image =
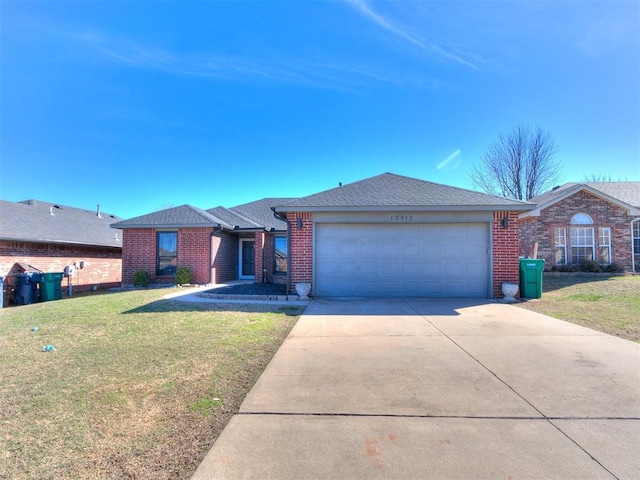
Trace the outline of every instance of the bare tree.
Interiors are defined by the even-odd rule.
[[[601,174],[603,173],[595,174],[595,173],[584,177],[584,181],[587,182],[618,182],[627,181],[626,176],[625,179],[621,179],[619,176],[617,180],[614,180],[610,174]]]
[[[480,164],[473,167],[469,173],[469,177],[475,186],[487,193],[522,200],[528,200],[552,188],[559,183],[561,167],[560,162],[556,159],[556,155],[559,150],[552,136],[538,127],[534,130],[524,126],[520,126],[506,134],[500,134],[498,140],[491,144],[483,156]]]

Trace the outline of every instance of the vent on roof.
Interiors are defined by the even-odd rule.
[[[53,216],[54,216],[53,207],[54,206],[50,206],[50,215]]]
[[[558,186],[553,187],[552,190],[554,190],[554,191],[560,188],[559,184]]]
[[[101,211],[99,203],[97,206],[97,212],[96,214],[98,218],[102,218]]]

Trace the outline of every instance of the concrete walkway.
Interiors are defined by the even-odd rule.
[[[468,300],[405,299],[401,300],[314,300],[306,311],[197,470],[193,479],[601,479],[640,479],[640,345],[505,304]]]

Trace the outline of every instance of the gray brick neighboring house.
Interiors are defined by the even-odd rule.
[[[4,305],[12,303],[13,297],[12,287],[16,275],[32,269],[44,272],[62,272],[66,266],[76,265],[75,272],[71,278],[75,290],[119,286],[121,282],[122,235],[119,230],[111,228],[110,224],[121,219],[113,215],[96,210],[87,210],[33,199],[20,202],[0,201],[0,276],[4,277]]]
[[[616,264],[627,272],[640,273],[640,182],[588,182],[584,183],[567,183],[528,201],[536,205],[536,209],[519,214],[520,228],[520,256],[532,256],[535,242],[538,244],[538,258],[545,259],[545,270],[566,265],[579,264],[581,260],[593,260],[602,265]]]

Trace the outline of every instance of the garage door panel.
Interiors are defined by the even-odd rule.
[[[430,296],[487,297],[490,267],[488,257],[489,231],[488,224],[406,224],[400,225],[378,224],[315,224],[315,294],[319,296]]]

